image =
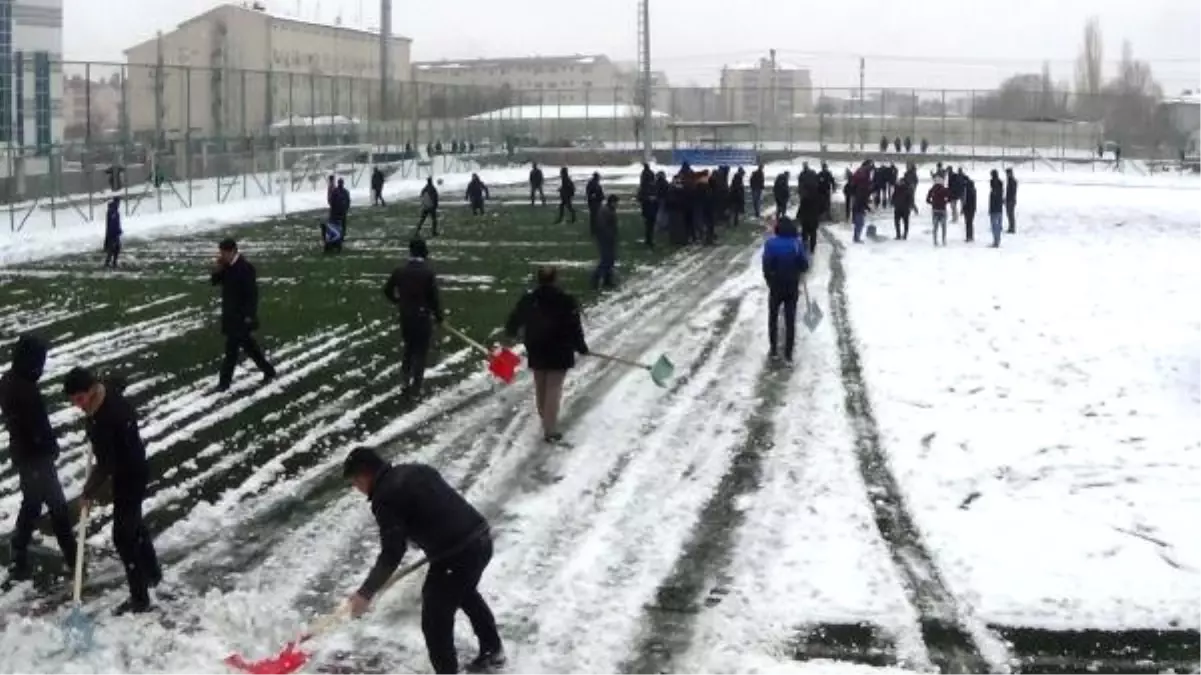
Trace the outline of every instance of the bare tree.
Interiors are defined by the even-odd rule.
[[[1076,93],[1078,97],[1078,112],[1090,119],[1099,118],[1101,109],[1099,97],[1104,86],[1103,75],[1103,41],[1098,17],[1094,16],[1088,19],[1085,25],[1082,45],[1076,64]]]
[[[1141,146],[1148,149],[1174,142],[1170,127],[1163,127],[1161,111],[1162,89],[1154,79],[1149,63],[1134,58],[1131,45],[1127,40],[1123,45],[1118,75],[1104,87],[1105,105],[1104,123],[1106,137],[1125,145]]]

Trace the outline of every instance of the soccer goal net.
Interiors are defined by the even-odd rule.
[[[307,193],[325,194],[328,178],[343,179],[348,189],[369,184],[372,171],[374,145],[335,145],[315,147],[285,147],[278,151],[276,173],[280,197],[281,216],[288,216],[288,195]],[[306,204],[307,208],[312,208],[312,204]]]

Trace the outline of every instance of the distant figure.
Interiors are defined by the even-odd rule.
[[[559,192],[560,200],[558,212],[558,217],[554,224],[562,223],[566,212],[570,212],[572,224],[576,222],[576,213],[574,209],[573,202],[575,191],[575,186],[570,176],[566,167],[561,167],[560,174],[560,183]]]
[[[947,205],[950,200],[950,191],[944,184],[944,178],[938,177],[928,192],[926,200],[927,204],[931,205],[932,211],[933,235],[934,245],[938,247],[940,228],[942,235],[941,243],[944,247],[946,243],[947,217]]]
[[[104,246],[106,257],[104,265],[107,268],[117,268],[118,259],[121,249],[121,238],[122,234],[120,204],[120,197],[113,197],[109,202],[107,207]]]
[[[382,196],[382,191],[385,181],[385,177],[381,169],[377,166],[373,170],[371,178],[371,185],[373,201],[373,206],[387,206]]]
[[[533,162],[529,175],[530,205],[535,205],[535,193],[540,197],[542,206],[546,206],[546,200],[543,188],[544,180],[544,176],[542,171],[536,162]]]
[[[929,146],[928,140],[925,138],[921,138],[921,153],[926,154],[928,150]]]
[[[904,148],[906,153],[911,152],[912,146],[912,140],[910,136],[906,136],[904,140]]]
[[[1005,202],[1008,225],[1007,234],[1016,234],[1015,215],[1017,196],[1018,182],[1014,176],[1012,167],[1006,169],[1007,178],[1006,183]],[[1115,154],[1119,154],[1120,150],[1115,150]]]
[[[902,141],[899,136],[894,139],[894,145],[896,153],[900,153],[902,149]]]
[[[586,185],[585,193],[586,197],[586,202],[589,212],[589,227],[590,233],[595,234],[600,211],[605,200],[605,194],[600,182],[601,178],[599,172],[594,172],[591,178]]]
[[[992,169],[990,176],[989,215],[991,231],[993,238],[992,248],[999,248],[1003,229],[1002,225],[1004,205],[1004,187],[996,169]]]
[[[750,174],[749,183],[753,216],[757,219],[761,217],[762,194],[765,188],[764,165],[760,163],[755,170]]]
[[[470,202],[472,216],[485,214],[485,200],[491,197],[488,188],[482,181],[477,174],[473,173],[465,194],[465,199]]]
[[[427,182],[420,193],[421,211],[420,217],[415,236],[420,237],[422,229],[427,217],[431,218],[432,222],[432,231],[434,236],[438,236],[438,212],[439,194],[436,188],[432,177],[428,177]]]
[[[343,239],[348,233],[348,216],[351,205],[351,199],[349,191],[345,188],[343,179],[338,179],[330,201],[330,221],[336,223],[340,226]]]
[[[110,190],[114,192],[120,192],[123,188],[123,178],[124,168],[114,164],[109,166],[105,171],[107,178]]]
[[[618,227],[617,205],[618,195],[609,195],[605,205],[598,210],[596,225],[593,233],[597,244],[599,260],[591,279],[591,286],[595,291],[602,287],[609,289],[615,288],[614,269],[617,261]]]

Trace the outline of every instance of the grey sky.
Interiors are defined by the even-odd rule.
[[[1155,75],[1169,94],[1201,86],[1201,3],[1196,0],[888,0],[652,0],[652,59],[657,70],[665,70],[672,84],[715,85],[722,63],[749,62],[776,47],[778,60],[811,67],[815,86],[857,87],[859,53],[867,57],[867,87],[989,88],[1014,71],[1037,72],[1043,59],[1050,60],[1056,79],[1070,79],[1086,16],[1099,15],[1105,39],[1107,69],[1114,69],[1123,39],[1131,40],[1136,57],[1151,61]],[[617,60],[635,60],[636,0],[394,0],[394,31],[414,38],[414,59],[573,53],[604,53]],[[216,0],[65,0],[65,50],[67,59],[123,62],[122,50],[221,2]],[[270,10],[330,22],[340,13],[344,23],[366,27],[378,24],[378,0],[265,0]]]

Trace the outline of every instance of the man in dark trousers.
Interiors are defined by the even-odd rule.
[[[752,210],[755,218],[760,218],[761,214],[762,194],[765,188],[764,166],[760,163],[755,170],[751,173],[749,180],[749,186],[751,197]]]
[[[815,252],[821,215],[823,206],[821,191],[818,175],[805,163],[799,177],[798,185],[799,205],[796,219],[800,221],[802,240],[810,255]]]
[[[152,539],[143,520],[142,504],[147,494],[149,468],[143,442],[139,434],[137,410],[123,397],[124,383],[115,379],[100,381],[88,370],[77,366],[67,373],[63,382],[63,392],[73,404],[86,414],[85,427],[96,461],[87,477],[82,492],[83,507],[87,508],[96,500],[103,484],[111,478],[113,499],[112,532],[113,541],[125,569],[130,597],[114,610],[114,614],[143,613],[150,609],[149,589],[158,585],[162,577]]]
[[[745,215],[745,204],[746,200],[745,191],[745,174],[743,168],[739,166],[731,179],[729,190],[729,210],[732,218],[731,223],[734,226],[739,226],[742,217]]]
[[[908,180],[900,180],[894,189],[893,198],[895,240],[904,240],[908,238],[910,219],[910,214],[918,212],[915,205],[913,187]]]
[[[1004,187],[996,169],[992,169],[990,176],[989,213],[990,227],[993,238],[992,248],[999,248],[1002,232],[1002,226],[1004,199]]]
[[[106,224],[104,244],[104,249],[106,253],[105,268],[117,268],[118,259],[121,249],[121,238],[123,233],[121,225],[120,198],[115,196],[108,203],[106,215]]]
[[[534,162],[530,171],[529,176],[530,204],[532,207],[535,203],[535,193],[540,197],[542,206],[546,206],[546,200],[543,188],[544,180],[544,176],[540,167]]]
[[[615,288],[614,277],[614,269],[617,257],[618,233],[617,195],[609,195],[605,205],[598,210],[596,226],[593,233],[595,237],[598,249],[598,264],[592,276],[591,287],[596,291],[602,286],[607,289]]]
[[[1006,212],[1008,223],[1007,234],[1016,234],[1015,215],[1017,196],[1018,182],[1014,176],[1012,167],[1006,169],[1006,180],[1005,203]]]
[[[224,360],[219,375],[218,391],[225,391],[229,389],[240,351],[244,351],[262,372],[264,385],[276,377],[276,371],[263,354],[252,333],[259,328],[257,275],[255,269],[239,252],[235,240],[227,238],[219,243],[219,252],[215,267],[211,275],[211,283],[222,287],[221,330],[226,339]]]
[[[343,239],[345,238],[348,232],[348,216],[351,204],[351,199],[349,191],[345,188],[343,179],[338,179],[335,187],[330,196],[330,221],[340,225]]]
[[[552,267],[542,267],[537,271],[536,287],[523,295],[508,317],[504,333],[511,339],[521,334],[526,349],[528,366],[533,373],[537,409],[546,442],[554,444],[563,439],[558,429],[558,417],[566,374],[575,364],[575,354],[589,354],[581,322],[579,305],[574,297],[560,289],[557,284],[557,271]]]
[[[600,176],[599,172],[594,172],[591,178],[587,183],[585,193],[587,206],[589,213],[589,231],[595,235],[597,227],[597,223],[601,208],[605,202],[605,195],[602,187],[600,183]]]
[[[800,293],[800,286],[804,273],[809,269],[810,259],[805,247],[798,239],[795,223],[785,216],[779,216],[775,230],[775,235],[765,243],[762,258],[762,270],[769,289],[769,314],[768,321],[770,357],[774,359],[778,354],[778,317],[782,307],[785,318],[785,334],[784,357],[788,363],[792,363],[795,340],[796,311]]]
[[[655,229],[661,202],[660,197],[660,192],[656,176],[652,173],[649,185],[639,187],[639,204],[644,226],[644,234],[643,243],[649,250],[654,248]]]
[[[950,191],[944,184],[944,178],[939,177],[927,193],[926,203],[930,205],[932,210],[933,239],[935,247],[939,245],[939,234],[941,228],[942,238],[942,245],[946,246],[947,214],[947,205],[950,200]]]
[[[485,200],[491,197],[488,188],[482,181],[477,174],[473,173],[465,193],[465,199],[470,203],[472,216],[485,214]]]
[[[38,383],[43,374],[49,346],[43,338],[33,335],[21,335],[13,347],[11,369],[0,378],[0,410],[8,436],[8,454],[18,477],[22,499],[11,541],[12,565],[8,576],[14,580],[25,580],[31,572],[28,556],[28,549],[36,522],[45,506],[49,512],[51,522],[67,570],[74,569],[76,548],[68,506],[54,464],[60,451]]]
[[[373,206],[381,206],[386,207],[386,203],[382,196],[382,191],[385,181],[385,177],[381,169],[378,166],[373,168],[371,179],[371,185]]]
[[[421,213],[418,225],[416,231],[416,235],[420,236],[422,229],[427,217],[432,220],[432,230],[433,236],[438,236],[438,216],[439,194],[432,177],[428,177],[427,182],[420,193]]]
[[[818,178],[820,194],[822,201],[822,208],[821,210],[822,218],[829,220],[831,219],[831,211],[832,195],[837,186],[834,177],[825,161],[821,162],[821,170],[818,174]]]
[[[403,387],[401,394],[407,398],[420,398],[428,356],[432,342],[434,321],[441,325],[443,318],[436,275],[428,263],[428,246],[423,239],[414,239],[409,242],[410,258],[406,264],[395,269],[383,288],[384,296],[398,308],[403,345],[402,366]]]
[[[787,215],[788,206],[790,194],[790,172],[784,171],[777,175],[773,185],[773,196],[776,203],[778,217]]]
[[[961,173],[961,183],[963,191],[963,201],[962,212],[965,226],[966,242],[970,243],[974,241],[974,219],[977,209],[977,195],[976,186],[969,176]]]
[[[358,447],[351,451],[344,463],[344,477],[369,499],[379,530],[381,549],[365,581],[347,602],[352,615],[361,616],[401,563],[410,541],[424,552],[429,564],[422,590],[422,628],[431,665],[436,673],[458,673],[459,663],[454,640],[455,616],[460,608],[466,614],[479,641],[479,656],[466,666],[467,672],[491,672],[503,666],[506,660],[493,613],[477,588],[494,551],[488,522],[432,467],[418,463],[391,465],[370,448]]]
[[[576,223],[576,213],[574,209],[573,202],[575,191],[575,185],[570,176],[566,167],[561,167],[560,174],[560,180],[559,195],[560,199],[558,211],[558,217],[554,224],[560,224],[564,221],[565,212],[569,212],[571,216],[571,223]]]

